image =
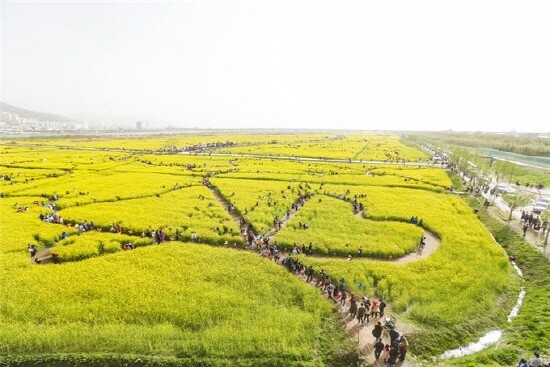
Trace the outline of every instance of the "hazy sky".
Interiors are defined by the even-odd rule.
[[[28,109],[62,114],[86,120],[123,124],[146,119],[157,126],[206,127],[278,127],[388,129],[424,129],[550,131],[550,1],[463,0],[459,1],[391,1],[293,1],[83,2],[28,2],[0,0],[1,22],[1,73],[0,100]]]

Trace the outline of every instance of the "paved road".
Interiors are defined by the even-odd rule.
[[[530,244],[550,260],[550,243],[545,246],[544,241],[545,239],[541,232],[535,231],[529,228],[524,238],[526,242]],[[508,223],[508,216],[509,210],[503,212],[497,207],[489,207],[488,212],[495,218],[499,220],[503,223],[508,224],[518,235],[523,235],[523,227],[520,219],[514,219]]]
[[[509,206],[502,198],[483,193],[481,196],[490,201],[493,205],[488,208],[488,212],[495,218],[499,220],[503,223],[509,224],[514,231],[520,235],[523,235],[523,227],[521,221],[521,210],[528,210],[532,207],[518,208],[512,214],[512,221],[508,221],[510,210]],[[545,246],[544,243],[545,239],[541,232],[529,228],[524,239],[549,259],[550,259],[550,244]],[[537,190],[537,194],[541,195],[535,199],[537,200],[542,196],[546,197],[550,197],[550,190],[546,189],[544,190]]]

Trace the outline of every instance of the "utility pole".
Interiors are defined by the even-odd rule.
[[[541,218],[542,220],[547,222],[546,225],[546,231],[544,243],[545,251],[548,244],[548,240],[550,231],[550,208],[548,208],[542,213]]]

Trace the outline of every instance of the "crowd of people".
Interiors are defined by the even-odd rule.
[[[373,330],[373,336],[375,336],[376,340],[373,347],[374,349],[375,360],[377,361],[381,360],[385,365],[391,366],[395,366],[398,361],[404,361],[409,345],[407,339],[394,328],[389,330],[390,342],[385,344],[381,338],[376,338],[374,332],[378,329],[382,329],[381,323],[379,321]]]
[[[385,317],[385,311],[387,307],[386,301],[382,298],[372,300],[365,296],[359,297],[348,291],[346,281],[343,277],[335,283],[322,268],[317,275],[312,266],[306,266],[298,259],[292,255],[282,256],[280,252],[276,251],[276,255],[271,257],[274,261],[279,263],[292,273],[304,277],[307,283],[312,283],[329,299],[335,302],[349,318],[348,320],[357,320],[357,326],[366,326],[371,322],[375,322],[372,332],[374,339],[371,344],[375,360],[380,361],[389,366],[395,366],[397,362],[405,359],[409,344],[404,334],[396,328],[394,319]],[[384,341],[387,335],[388,340]]]
[[[409,219],[409,223],[414,224],[420,227],[423,227],[424,225],[423,219],[418,219],[418,217],[417,216],[413,216]]]
[[[467,185],[466,192],[478,194],[484,194],[487,196],[484,202],[484,207],[487,208],[491,205],[490,198],[500,198],[506,192],[501,190],[495,185],[491,185],[486,181],[482,181],[474,176],[470,177],[457,166],[452,166],[452,170],[464,179],[463,184]],[[528,230],[530,230],[537,234],[544,236],[550,229],[550,223],[548,219],[544,219],[539,215],[525,210],[521,210],[521,225],[523,236],[526,236]],[[540,190],[544,189],[543,184],[533,185],[526,183],[524,187],[532,187]],[[516,187],[521,187],[521,182],[516,182]]]
[[[527,230],[530,229],[534,231],[539,232],[544,236],[549,228],[549,224],[548,220],[542,220],[539,216],[535,215],[531,212],[527,212],[523,210],[521,212],[521,217],[523,232],[523,236],[526,236]]]
[[[335,302],[351,320],[357,320],[357,325],[362,327],[375,322],[372,332],[373,340],[371,344],[375,359],[391,366],[405,359],[408,347],[408,342],[405,336],[397,330],[395,323],[387,320],[385,313],[387,306],[385,298],[371,299],[365,296],[359,297],[350,292],[344,278],[334,281],[321,269],[318,275],[312,266],[306,266],[298,259],[294,255],[302,254],[309,255],[313,254],[313,243],[299,245],[295,243],[292,247],[291,254],[285,256],[277,242],[270,244],[270,238],[256,235],[252,226],[241,217],[240,226],[246,247],[259,249],[260,256],[265,257],[283,266],[290,272],[304,277],[308,283],[313,283],[329,299]],[[158,244],[171,239],[180,240],[184,239],[178,228],[173,238],[169,238],[162,227],[155,230],[150,228],[142,233],[141,237],[150,237],[154,243]],[[281,229],[285,221],[289,219],[292,212],[299,210],[310,196],[300,194],[283,218],[274,218],[273,225],[276,230]],[[537,230],[543,229],[543,234],[548,228],[548,223],[542,221],[531,213],[522,212],[522,219],[524,223],[524,235],[528,227]],[[78,230],[79,235],[83,232],[101,229],[92,222],[66,224]],[[535,354],[531,360],[522,359],[517,367],[544,367],[539,355]],[[55,211],[50,214],[40,214],[40,220],[50,223],[64,224],[64,220]],[[352,202],[354,212],[357,213],[364,210],[363,204],[359,202],[357,194],[351,201],[349,189],[343,199]],[[36,244],[28,244],[28,250],[30,255],[36,263],[41,263],[41,259],[36,256],[37,252]],[[123,229],[118,223],[113,223],[110,229],[111,233],[123,233]],[[413,215],[408,222],[423,227],[424,221]],[[191,231],[189,239],[193,242],[201,242],[195,231]],[[130,242],[123,245],[123,250],[127,251],[135,249],[135,245]],[[426,237],[422,236],[418,247],[423,248],[426,243]],[[52,252],[53,263],[59,263],[59,255]],[[300,222],[299,227],[305,229],[309,228],[309,224]],[[230,203],[227,210],[231,213],[235,211],[235,207]],[[363,253],[363,247],[358,247],[357,253],[360,258]],[[212,186],[206,177],[202,183],[206,186]],[[47,204],[54,211],[55,201]],[[27,208],[16,205],[13,206],[18,210]],[[61,239],[68,237],[67,233],[63,232]],[[305,188],[310,188],[307,183]],[[304,189],[301,184],[299,189]],[[348,259],[352,260],[349,254]],[[384,341],[387,335],[388,340]],[[236,247],[236,242],[232,245]]]

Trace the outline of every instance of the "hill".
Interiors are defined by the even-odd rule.
[[[21,118],[34,118],[40,121],[48,121],[71,122],[76,122],[75,120],[67,117],[55,114],[42,112],[33,111],[14,106],[0,101],[0,111],[5,112],[18,114]]]

